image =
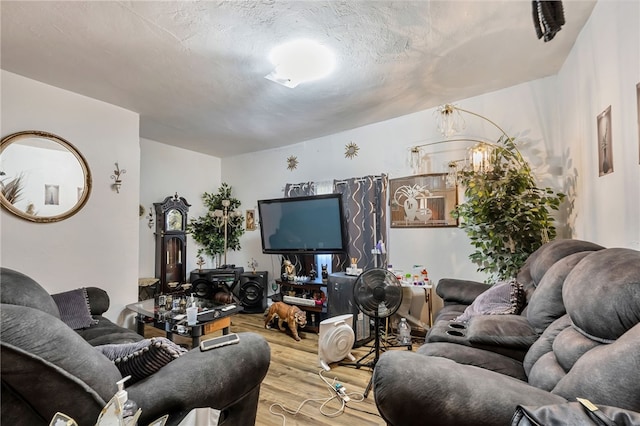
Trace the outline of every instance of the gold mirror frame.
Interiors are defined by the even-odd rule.
[[[58,144],[67,151],[71,153],[79,163],[84,179],[84,188],[79,195],[76,203],[70,208],[62,213],[51,215],[45,215],[31,214],[16,207],[5,197],[4,191],[0,191],[0,205],[5,209],[18,217],[32,222],[43,223],[49,223],[61,221],[72,216],[82,209],[88,200],[91,191],[92,183],[91,173],[86,160],[78,150],[68,141],[56,135],[47,132],[30,130],[14,133],[3,138],[0,142],[0,165],[2,158],[2,154],[11,144],[31,138],[45,139]],[[10,178],[10,176],[0,176],[0,180]]]

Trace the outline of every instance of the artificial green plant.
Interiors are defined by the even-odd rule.
[[[207,255],[216,260],[218,265],[221,264],[220,257],[224,252],[224,224],[221,217],[215,217],[215,210],[224,211],[223,200],[228,200],[230,203],[228,207],[227,236],[227,250],[241,250],[240,238],[244,233],[243,223],[244,217],[239,213],[240,201],[232,196],[232,187],[223,182],[216,193],[203,192],[202,199],[203,203],[208,210],[207,214],[201,216],[190,220],[187,226],[187,232],[191,234],[192,238],[201,246],[197,251],[198,256]]]
[[[452,213],[454,217],[461,219],[460,226],[467,233],[475,250],[469,257],[473,263],[478,265],[478,271],[489,274],[489,281],[501,280],[515,277],[529,255],[542,245],[556,236],[556,230],[550,210],[557,210],[565,195],[548,188],[538,188],[529,165],[523,158],[516,146],[513,138],[503,136],[493,148],[490,157],[488,171],[461,170],[458,175],[460,183],[464,188],[465,201],[457,206]]]

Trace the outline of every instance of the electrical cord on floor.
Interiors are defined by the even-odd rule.
[[[347,393],[345,387],[338,381],[336,376],[331,382],[322,374],[324,370],[320,370],[318,374],[321,379],[326,385],[331,395],[325,398],[309,399],[303,400],[295,410],[290,409],[279,403],[275,403],[270,406],[269,410],[271,414],[282,417],[284,426],[286,425],[286,416],[282,413],[275,412],[273,408],[278,407],[284,412],[294,416],[298,414],[306,403],[311,402],[322,402],[319,410],[322,415],[330,418],[339,416],[344,412],[348,402],[360,402],[364,401],[364,395],[353,392]],[[336,410],[332,412],[326,412],[325,407],[333,400],[340,400],[340,407]],[[368,414],[379,416],[379,414],[362,410],[349,406],[349,408]]]

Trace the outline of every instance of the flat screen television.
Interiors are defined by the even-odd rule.
[[[343,212],[342,199],[340,194],[326,194],[320,195],[262,200],[258,200],[258,209],[263,253],[270,254],[327,254],[345,252],[347,247],[347,235]]]

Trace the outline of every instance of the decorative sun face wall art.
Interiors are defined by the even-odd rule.
[[[358,155],[359,148],[357,144],[351,142],[345,146],[345,158],[352,159],[356,156]]]
[[[608,106],[597,118],[597,130],[598,142],[597,140],[598,152],[599,176],[603,176],[613,172],[612,143],[612,133],[611,110],[611,106]]]
[[[287,158],[287,166],[288,170],[292,171],[296,169],[298,164],[298,160],[296,156],[295,156],[292,155]]]

